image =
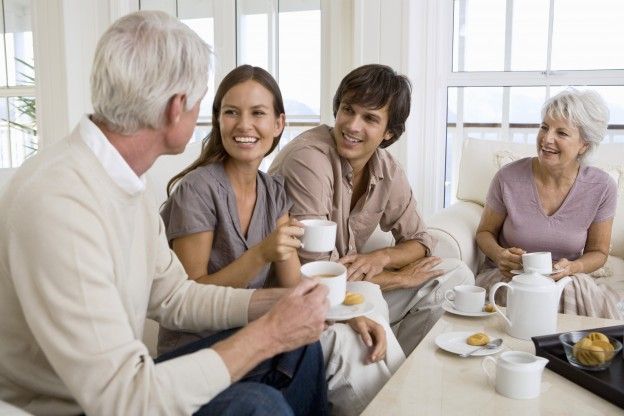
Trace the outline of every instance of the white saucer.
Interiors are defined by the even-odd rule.
[[[348,305],[340,304],[329,309],[326,316],[326,320],[340,321],[350,319],[352,318],[369,314],[373,311],[374,307],[372,303],[368,302],[365,302],[360,304],[354,305]]]
[[[436,337],[435,342],[438,347],[449,352],[458,354],[468,353],[480,347],[470,345],[466,343],[467,338],[476,332],[472,332],[462,331],[460,332],[450,332],[441,334]],[[504,348],[502,345],[494,349],[483,349],[471,355],[473,356],[484,356],[494,354],[499,352]]]
[[[510,273],[517,275],[525,273],[523,270],[510,270]],[[537,273],[545,276],[549,276],[558,273],[558,271],[553,271],[549,273],[539,273],[539,272]]]
[[[442,308],[446,311],[453,314],[470,317],[485,317],[490,316],[496,313],[495,311],[493,312],[487,312],[483,311],[477,312],[466,312],[455,309],[452,304],[445,300],[442,304]]]

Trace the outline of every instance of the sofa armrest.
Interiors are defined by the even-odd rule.
[[[461,260],[476,274],[479,266],[483,259],[483,255],[478,248],[475,240],[476,230],[479,224],[483,207],[477,203],[459,201],[451,206],[440,211],[427,220],[429,233],[439,241],[433,251],[432,255],[444,258],[457,258]]]

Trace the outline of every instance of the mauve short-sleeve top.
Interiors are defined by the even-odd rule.
[[[558,210],[550,216],[546,215],[540,203],[532,172],[532,158],[524,158],[502,167],[495,176],[490,186],[486,200],[486,205],[493,210],[506,215],[499,237],[499,244],[503,247],[518,247],[528,252],[551,251],[553,260],[564,258],[574,260],[582,255],[586,242],[588,230],[591,224],[605,221],[615,217],[617,194],[617,186],[614,180],[605,172],[598,168],[582,165],[571,189]]]
[[[209,231],[213,232],[213,244],[208,265],[207,274],[213,274],[231,263],[251,247],[259,243],[271,233],[276,227],[277,220],[288,212],[292,204],[285,191],[284,182],[281,176],[271,176],[259,170],[257,177],[257,194],[255,206],[246,236],[241,230],[238,214],[235,194],[226,174],[222,163],[213,163],[196,168],[184,177],[163,206],[161,214],[166,227],[166,233],[169,241],[179,237],[195,233]],[[250,282],[248,288],[258,288],[263,286],[269,274],[270,266],[268,263]]]

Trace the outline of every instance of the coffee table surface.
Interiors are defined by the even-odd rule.
[[[462,358],[437,347],[434,341],[439,334],[457,331],[485,332],[492,337],[502,337],[506,347],[503,351],[510,349],[535,353],[533,342],[517,339],[506,334],[502,318],[498,316],[479,318],[462,317],[446,312],[365,410],[362,414],[371,416],[387,414],[398,415],[477,415],[481,416],[522,415],[560,415],[565,414],[594,415],[624,415],[624,410],[618,407],[552,371],[545,369],[542,380],[542,392],[539,398],[528,400],[516,400],[507,398],[497,393],[489,382],[481,366],[483,357]],[[558,327],[559,332],[617,325],[621,325],[622,321],[559,314]]]

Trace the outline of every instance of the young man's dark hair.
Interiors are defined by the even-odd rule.
[[[378,64],[369,64],[357,68],[345,76],[337,89],[333,102],[333,113],[335,118],[341,102],[360,105],[367,108],[379,109],[388,104],[388,120],[387,131],[393,135],[389,140],[383,140],[379,147],[385,148],[397,141],[405,130],[405,123],[410,113],[411,95],[411,84],[406,76],[398,74],[390,67]]]

